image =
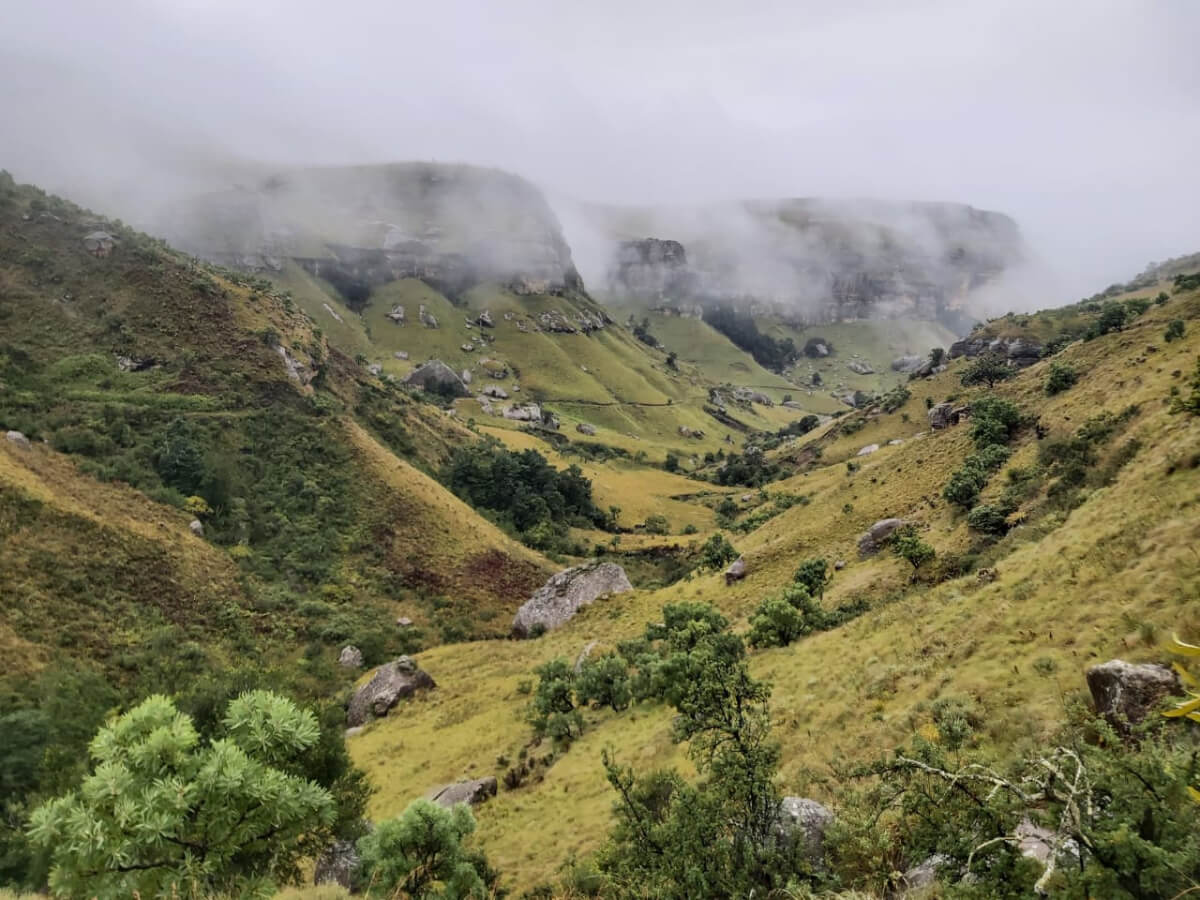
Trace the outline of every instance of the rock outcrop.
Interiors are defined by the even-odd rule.
[[[556,573],[520,607],[513,621],[512,632],[515,637],[528,637],[536,630],[550,630],[558,627],[573,617],[581,607],[589,605],[601,596],[631,591],[633,587],[622,567],[614,563],[593,561]]]
[[[403,383],[433,393],[442,393],[460,397],[469,396],[469,391],[455,371],[442,361],[434,359],[420,365],[403,379]]]
[[[364,662],[363,655],[360,649],[352,645],[346,645],[340,652],[338,662],[343,668],[354,669],[359,669],[363,667]]]
[[[996,354],[1005,358],[1012,367],[1025,367],[1036,363],[1041,357],[1043,348],[1041,344],[1020,337],[991,339],[990,338],[968,338],[954,342],[947,353],[951,359],[963,356],[970,358],[986,353]]]
[[[907,355],[896,358],[890,364],[892,371],[903,373],[912,373],[919,369],[926,361],[927,357],[915,355]]]
[[[622,241],[617,245],[614,258],[608,274],[609,290],[614,293],[653,300],[665,300],[680,299],[692,296],[696,288],[697,275],[689,269],[684,246],[677,241],[649,237],[641,239]]]
[[[98,230],[89,233],[83,237],[84,247],[89,254],[98,258],[104,258],[110,255],[114,247],[115,239],[111,233]]]
[[[1086,673],[1086,681],[1097,711],[1122,733],[1128,733],[1131,726],[1139,725],[1164,697],[1182,693],[1182,687],[1178,676],[1170,667],[1154,664],[1131,664],[1118,658],[1089,668]]]
[[[860,555],[865,557],[877,553],[890,538],[896,530],[906,524],[905,520],[898,518],[887,518],[876,522],[858,538],[858,547]]]
[[[930,427],[936,430],[944,429],[958,424],[958,417],[954,412],[954,404],[947,402],[943,402],[933,406],[929,409],[927,414]]]
[[[349,704],[346,723],[351,727],[363,725],[371,716],[384,717],[402,699],[410,697],[417,691],[436,687],[435,680],[408,656],[402,656],[394,661],[379,667],[368,683],[356,691]]]
[[[497,780],[493,775],[484,778],[463,781],[435,788],[426,794],[426,798],[441,806],[449,808],[461,803],[471,806],[476,806],[495,796],[497,792]]]

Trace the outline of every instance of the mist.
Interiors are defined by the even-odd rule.
[[[438,4],[353,0],[334,5],[313,0],[123,0],[119,2],[8,0],[0,17],[0,165],[17,176],[138,224],[160,220],[183,193],[283,167],[432,160],[498,167],[528,177],[548,193],[586,278],[602,248],[575,211],[588,205],[695,207],[792,197],[958,202],[1005,213],[1018,223],[1040,275],[1011,281],[988,300],[999,310],[1063,303],[1135,274],[1149,261],[1200,249],[1200,61],[1194,53],[1200,9],[1192,0],[1098,0],[1083,8],[1070,4],[860,0],[839,4],[808,2],[611,2],[587,7],[544,0],[447,0]],[[758,276],[773,280],[772,258],[765,258]],[[752,231],[741,243],[759,246]]]

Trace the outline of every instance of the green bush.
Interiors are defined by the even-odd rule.
[[[718,532],[708,539],[702,547],[700,552],[701,564],[711,570],[718,570],[728,565],[738,558],[739,553],[725,537],[722,533]]]
[[[550,661],[536,668],[535,673],[540,677],[527,713],[527,718],[538,736],[548,736],[557,743],[568,744],[582,733],[584,720],[576,707],[575,692],[575,673],[566,660],[559,658]]]
[[[991,535],[1003,535],[1007,530],[1006,517],[1002,510],[994,506],[986,504],[981,504],[972,509],[968,515],[967,522],[970,528],[981,533]]]
[[[982,448],[995,444],[1007,444],[1020,425],[1020,411],[1013,402],[993,394],[986,394],[972,401],[971,408],[971,435],[977,447]]]
[[[994,387],[996,383],[1009,379],[1015,374],[1015,370],[1008,365],[1006,358],[999,354],[993,353],[986,353],[977,357],[975,361],[967,366],[960,378],[962,385],[967,386],[986,384],[989,389]]]
[[[632,700],[632,693],[629,669],[627,664],[619,655],[606,654],[598,657],[586,659],[582,664],[576,680],[576,693],[578,702],[583,705],[607,706],[618,712],[627,708]]]
[[[1044,387],[1045,393],[1049,395],[1056,395],[1067,390],[1078,382],[1078,373],[1069,363],[1053,362],[1050,367]]]
[[[1170,342],[1183,338],[1185,334],[1185,323],[1180,319],[1174,319],[1168,325],[1164,332],[1164,340]]]

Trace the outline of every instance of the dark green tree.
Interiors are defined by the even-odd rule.
[[[796,570],[793,577],[794,582],[804,587],[811,596],[823,599],[825,588],[832,577],[832,572],[826,559],[818,557],[805,559]]]
[[[557,742],[568,744],[582,733],[583,721],[575,701],[575,673],[566,660],[559,658],[550,661],[536,668],[535,672],[540,678],[528,711],[528,718],[538,736],[548,736]]]
[[[632,689],[628,664],[618,655],[606,654],[598,657],[588,659],[583,662],[576,680],[576,700],[582,705],[590,704],[601,707],[606,706],[618,712],[627,709],[632,699]]]
[[[934,559],[936,555],[934,548],[920,538],[913,526],[907,526],[896,531],[891,542],[891,547],[894,554],[911,565],[913,569],[912,578],[914,581],[921,567]]]
[[[993,353],[986,353],[981,355],[963,371],[960,379],[963,386],[970,386],[986,384],[990,390],[999,382],[1009,379],[1015,374],[1015,370],[1009,367],[1005,358],[999,354]]]

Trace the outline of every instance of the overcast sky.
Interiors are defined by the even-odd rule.
[[[675,203],[738,197],[857,196],[961,201],[1010,213],[1073,289],[1095,288],[1138,271],[1148,260],[1200,249],[1200,7],[1198,0],[841,0],[599,0],[340,0],[5,0],[0,6],[0,165],[51,188],[95,198],[94,187],[158,190],[163,171],[232,159],[331,163],[423,159],[472,162],[516,170],[558,194],[608,202]]]

